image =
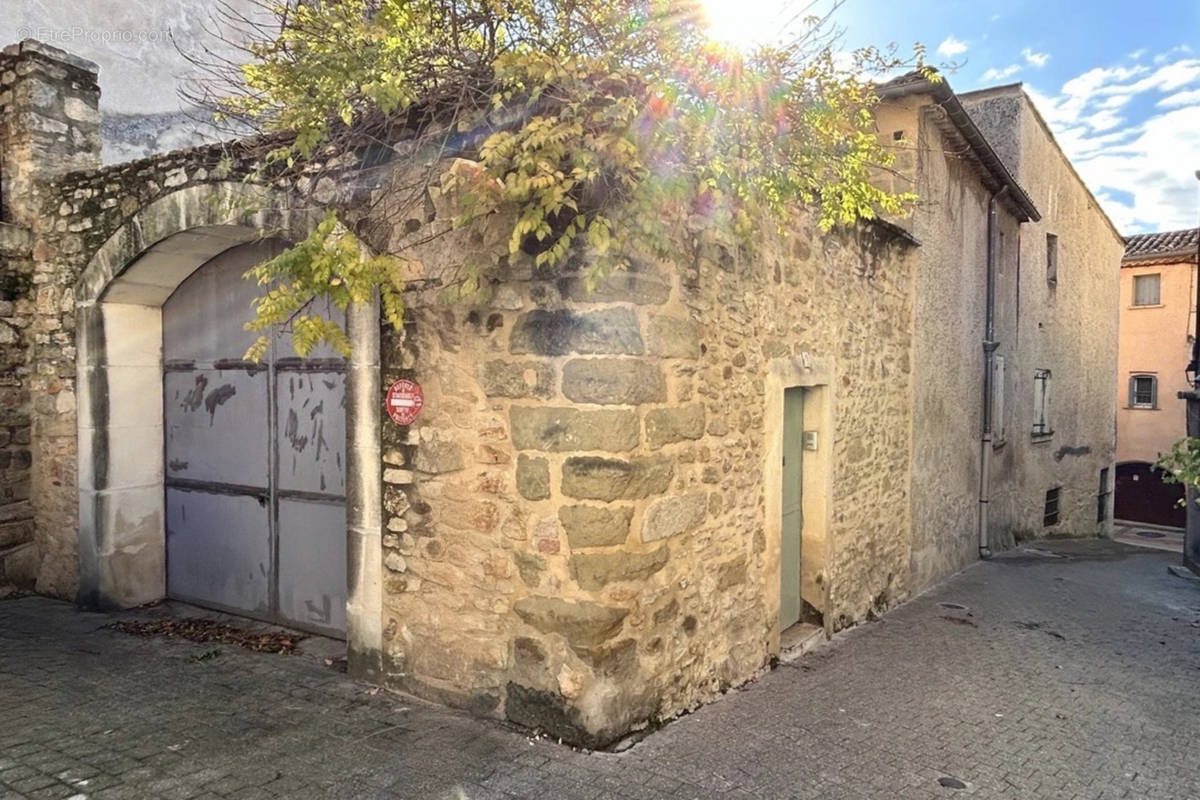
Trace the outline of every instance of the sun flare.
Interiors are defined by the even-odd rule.
[[[706,17],[710,34],[713,39],[743,50],[757,46],[776,43],[787,34],[787,30],[795,25],[796,3],[789,3],[782,0],[700,0]]]

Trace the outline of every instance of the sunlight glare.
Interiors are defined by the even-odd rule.
[[[785,35],[788,24],[796,22],[793,18],[797,4],[779,0],[700,0],[707,18],[710,34],[713,39],[743,50],[750,49],[756,46],[776,43]]]

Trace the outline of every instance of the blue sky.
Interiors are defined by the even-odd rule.
[[[1120,230],[1127,233],[1195,227],[1200,216],[1200,184],[1192,173],[1200,167],[1200,0],[1093,0],[1086,2],[1020,0],[988,4],[963,0],[907,0],[901,4],[875,0],[848,0],[836,19],[846,30],[846,45],[924,42],[934,63],[955,62],[960,66],[947,76],[956,92],[1021,81],[1054,131],[1058,141]]]
[[[1195,227],[1200,216],[1200,184],[1192,174],[1200,167],[1200,0],[1008,0],[986,3],[975,0],[846,0],[833,19],[845,31],[843,48],[898,43],[907,54],[915,41],[927,45],[929,60],[936,65],[958,64],[946,77],[957,92],[1021,81],[1051,127],[1059,143],[1119,229],[1127,233]],[[770,39],[806,0],[703,0],[713,18],[714,35],[726,31],[730,40]],[[816,0],[816,9],[828,8],[832,0]]]

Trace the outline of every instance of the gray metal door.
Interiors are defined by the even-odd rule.
[[[167,588],[169,597],[329,635],[344,636],[346,611],[344,361],[322,352],[305,359],[296,358],[286,334],[275,335],[265,360],[255,365],[241,358],[256,336],[242,328],[260,288],[242,277],[247,269],[281,250],[280,244],[268,241],[238,246],[209,261],[182,283],[163,306],[163,324],[167,537]]]
[[[788,388],[784,392],[782,488],[782,515],[780,557],[781,587],[780,618],[780,631],[784,630],[800,620],[801,612],[802,457],[803,451],[803,388]]]

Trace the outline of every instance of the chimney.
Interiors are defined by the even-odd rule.
[[[39,184],[59,174],[99,166],[101,147],[99,102],[98,67],[92,62],[33,39],[27,39],[0,52],[0,220],[33,228],[38,212],[37,188]]]

